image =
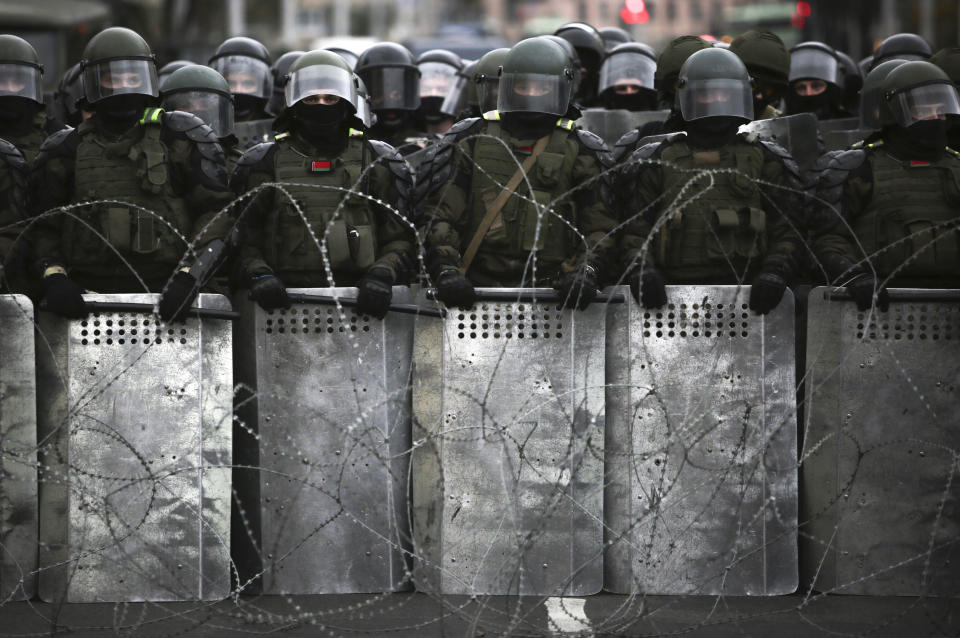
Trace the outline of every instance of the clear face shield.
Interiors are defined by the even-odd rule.
[[[235,95],[248,95],[264,99],[269,99],[272,91],[271,75],[267,64],[261,60],[246,56],[232,55],[217,58],[210,63],[210,67],[219,72],[227,81],[230,86],[231,93]]]
[[[493,76],[483,75],[477,77],[477,89],[478,101],[481,113],[485,113],[493,110],[497,108],[499,97],[499,76]]]
[[[0,62],[0,97],[9,96],[24,97],[39,103],[43,103],[42,74],[40,67],[23,63],[11,62]]]
[[[200,118],[212,129],[218,138],[224,138],[234,133],[234,107],[232,97],[218,92],[194,89],[178,91],[170,94],[165,94],[162,103],[164,109],[188,112]]]
[[[125,94],[135,94],[153,97],[159,97],[156,65],[152,59],[115,59],[86,64],[83,71],[84,95],[88,103],[93,104],[107,97]]]
[[[419,87],[420,75],[418,68],[396,66],[394,67],[377,67],[363,71],[362,76],[371,97],[371,105],[374,110],[416,110],[420,104],[420,91]]]
[[[944,119],[948,116],[960,116],[960,102],[956,88],[952,85],[945,83],[938,83],[915,87],[893,94],[889,99],[891,109],[898,124],[904,128],[925,120]]]
[[[690,81],[678,90],[677,96],[682,116],[685,121],[691,121],[703,118],[721,116],[742,118],[746,120],[753,120],[753,103],[751,85],[748,81],[729,79],[707,79]]]
[[[610,56],[602,64],[599,77],[599,92],[614,90],[619,92],[637,92],[642,89],[654,90],[654,76],[656,68],[656,62],[647,56],[636,52],[625,52]]]
[[[840,87],[844,85],[842,68],[837,58],[825,51],[813,48],[801,48],[791,53],[790,64],[789,83],[796,80],[811,79],[822,80]]]
[[[451,89],[444,99],[440,109],[441,113],[453,117],[457,116],[466,105],[468,88],[471,79],[459,72]]]
[[[571,80],[557,75],[518,73],[505,73],[500,77],[497,109],[502,113],[519,112],[544,113],[562,116],[567,112],[571,98],[572,84]]]
[[[352,111],[356,113],[358,104],[357,86],[352,72],[335,66],[316,65],[299,69],[289,75],[288,80],[284,88],[286,106],[291,107],[299,101],[309,97],[326,95],[338,97],[349,104]]]
[[[446,98],[452,91],[457,78],[457,69],[447,64],[436,62],[425,62],[418,65],[420,72],[419,94],[421,99],[431,97]]]

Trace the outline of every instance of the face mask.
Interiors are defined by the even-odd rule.
[[[425,97],[421,98],[421,104],[418,109],[418,113],[425,123],[436,124],[449,117],[439,112],[445,98],[433,96],[431,97]]]
[[[694,146],[710,148],[719,147],[731,143],[735,140],[739,126],[744,123],[741,118],[726,116],[715,116],[702,118],[684,123],[684,128],[688,134],[688,138]]]
[[[514,136],[522,139],[539,138],[551,132],[558,118],[556,115],[539,113],[504,113],[502,117],[503,127]]]
[[[19,96],[4,96],[0,98],[0,123],[10,125],[23,122],[29,124],[38,106],[35,102],[27,98]]]
[[[237,121],[249,119],[260,109],[265,100],[256,96],[244,94],[234,94],[235,112],[235,118]]]
[[[922,120],[906,128],[900,127],[891,127],[887,137],[894,153],[905,159],[935,159],[943,154],[947,143],[947,120]]]
[[[828,86],[827,90],[820,94],[809,96],[801,96],[796,94],[792,88],[788,91],[785,99],[787,114],[792,115],[807,112],[812,113],[820,119],[830,119],[838,117],[837,110],[834,105],[833,92],[832,87]]]
[[[403,127],[407,121],[407,115],[404,111],[392,110],[381,110],[376,112],[378,120],[377,126],[389,131],[396,131]]]
[[[301,133],[307,140],[319,147],[341,146],[343,141],[341,131],[346,115],[346,108],[342,100],[335,105],[305,104],[299,101],[293,108],[297,131]]]
[[[654,110],[656,103],[655,95],[647,91],[642,91],[638,93],[622,95],[611,92],[606,97],[605,101],[607,109],[623,109],[631,111],[643,111]]]
[[[142,116],[144,111],[153,101],[151,97],[138,94],[123,94],[105,98],[95,103],[95,110],[100,120],[110,128],[117,129],[124,129],[130,127]]]

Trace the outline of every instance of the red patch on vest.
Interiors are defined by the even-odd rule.
[[[910,166],[913,167],[917,167],[930,166],[932,162],[928,161],[924,161],[914,160],[910,162]]]
[[[311,172],[326,172],[331,170],[331,162],[327,161],[313,161],[311,164]]]
[[[520,154],[527,155],[531,155],[533,151],[533,146],[522,146],[520,147],[515,147],[514,152]]]

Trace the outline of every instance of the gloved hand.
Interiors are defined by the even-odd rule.
[[[290,307],[291,303],[283,284],[273,273],[263,273],[251,276],[248,297],[259,304],[265,311]]]
[[[628,277],[628,282],[635,301],[646,308],[660,308],[667,304],[667,298],[664,279],[660,271],[652,267],[648,267],[641,270],[636,268]]]
[[[82,319],[87,317],[89,313],[82,295],[82,288],[77,284],[68,278],[66,274],[56,273],[44,277],[42,281],[44,293],[41,303],[41,308],[66,318],[73,319]]]
[[[758,314],[765,315],[775,308],[781,301],[787,286],[786,280],[777,273],[761,271],[752,281],[749,303],[749,308]]]
[[[174,276],[162,293],[159,303],[159,315],[164,322],[179,321],[185,320],[190,309],[199,292],[199,288],[196,278],[184,271],[179,271]]]
[[[592,266],[584,265],[580,269],[560,275],[554,283],[554,288],[558,293],[561,305],[566,308],[577,308],[581,310],[585,310],[598,294],[596,270]]]
[[[392,286],[394,278],[391,272],[384,268],[372,268],[358,281],[357,311],[381,319],[385,316],[389,309],[392,297]]]
[[[863,311],[869,310],[873,303],[874,290],[878,288],[878,283],[872,273],[861,273],[855,277],[846,284],[846,288],[853,298],[857,306],[858,310]],[[877,295],[877,308],[881,311],[887,312],[890,300],[887,288],[882,286],[876,291]]]
[[[438,299],[448,306],[456,306],[465,310],[471,309],[476,300],[476,294],[472,282],[457,270],[452,269],[442,272],[436,282],[436,293]]]

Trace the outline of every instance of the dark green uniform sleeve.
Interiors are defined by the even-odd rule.
[[[580,136],[580,151],[575,159],[572,173],[573,183],[577,185],[573,197],[577,213],[577,229],[582,236],[582,240],[573,256],[565,262],[562,268],[567,271],[572,271],[584,263],[588,263],[604,274],[610,271],[610,258],[613,252],[614,242],[614,230],[617,224],[599,193],[604,186],[601,175],[606,167],[598,156],[599,149],[593,149],[584,144]]]
[[[761,174],[762,182],[759,186],[762,192],[767,220],[767,250],[762,263],[762,271],[776,273],[789,282],[797,275],[800,250],[804,242],[806,213],[808,200],[795,163],[777,146],[777,152],[771,151],[771,147],[764,143],[765,161]]]
[[[225,157],[221,149],[206,149],[190,140],[181,138],[173,140],[169,145],[170,153],[169,157],[173,167],[177,182],[181,187],[180,193],[192,214],[193,224],[191,236],[194,249],[198,249],[213,239],[223,239],[228,235],[235,221],[228,207],[234,197],[227,186]]]
[[[249,197],[240,205],[242,218],[240,221],[242,230],[241,241],[237,263],[238,276],[245,279],[253,274],[273,272],[265,259],[265,230],[269,212],[276,204],[278,190],[271,188],[263,188],[255,195]],[[274,143],[263,143],[251,148],[241,157],[231,178],[231,187],[235,195],[239,197],[252,192],[263,184],[275,181],[275,176],[272,157],[276,150]]]
[[[67,205],[72,201],[73,191],[75,157],[80,138],[72,128],[51,135],[43,144],[33,163],[28,182],[28,209],[33,222],[26,235],[29,245],[31,265],[39,277],[49,265],[65,265],[60,246],[63,213],[54,211],[59,207]]]
[[[615,180],[615,187],[621,207],[622,227],[618,241],[619,265],[623,272],[629,272],[640,266],[653,266],[655,261],[652,245],[648,243],[658,216],[659,201],[662,197],[663,183],[662,166],[658,163],[643,163],[642,160],[658,158],[661,151],[660,144],[653,146],[643,147],[631,155],[626,164],[618,173]]]
[[[427,200],[424,234],[427,253],[427,267],[432,277],[436,278],[445,267],[460,267],[462,256],[460,250],[463,239],[457,229],[467,208],[473,161],[470,156],[471,148],[467,141],[444,140],[444,147],[438,151],[438,157],[443,154],[445,167],[439,167],[447,172],[447,176],[437,186]]]
[[[868,206],[872,193],[872,174],[866,153],[861,150],[834,152],[823,156],[819,162],[811,224],[813,236],[813,252],[818,262],[818,268],[833,264],[839,264],[833,270],[826,268],[827,279],[832,280],[843,274],[837,271],[845,264],[854,264],[866,257],[858,247],[851,228],[851,222]]]
[[[411,218],[412,214],[413,177],[409,166],[398,152],[383,142],[371,144],[378,155],[375,166],[371,168],[370,195],[386,203],[388,206],[375,205],[378,244],[377,249],[377,260],[370,268],[382,268],[391,272],[395,282],[406,278],[413,264],[413,259],[416,234]]]

